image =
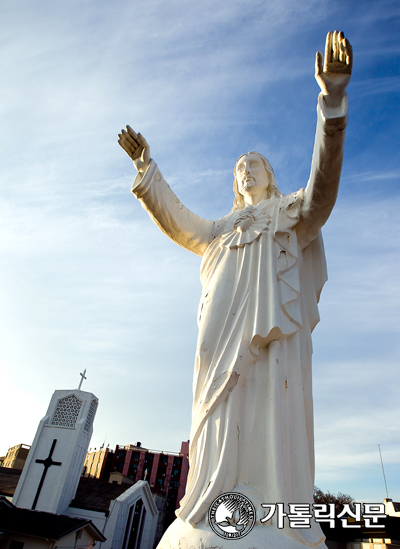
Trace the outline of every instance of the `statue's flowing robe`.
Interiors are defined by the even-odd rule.
[[[256,206],[249,206],[242,210],[234,210],[224,218],[213,222],[200,218],[183,206],[164,180],[155,162],[151,162],[143,178],[138,177],[131,189],[158,226],[177,243],[202,257],[201,280],[203,289],[198,312],[199,331],[193,385],[193,405],[189,460],[190,468],[185,495],[176,514],[194,526],[203,520],[213,500],[222,493],[236,491],[248,497],[256,507],[259,521],[265,514],[261,503],[312,503],[314,475],[314,458],[311,359],[312,350],[311,333],[319,319],[317,304],[327,274],[322,239],[319,231],[308,238],[311,242],[304,247],[298,240],[296,230],[300,218],[304,191],[265,200]],[[343,131],[345,116],[329,118],[320,109],[313,163],[323,161],[323,151],[329,144],[330,135]],[[311,529],[285,529],[285,534],[309,546],[319,545],[324,537],[318,525],[312,521]]]

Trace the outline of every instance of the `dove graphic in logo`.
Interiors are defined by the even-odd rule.
[[[239,493],[225,493],[215,499],[209,509],[208,515],[209,523],[212,529],[218,536],[228,539],[235,539],[243,537],[249,533],[255,524],[255,508],[251,501],[246,497]]]

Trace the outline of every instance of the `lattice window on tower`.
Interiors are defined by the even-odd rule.
[[[76,424],[82,405],[82,401],[73,394],[60,399],[57,404],[55,412],[53,417],[52,424],[53,425],[65,427],[70,427],[74,428]]]
[[[98,402],[95,398],[91,403],[88,414],[85,424],[84,429],[85,431],[89,432],[91,426],[93,422],[94,416],[97,408]]]

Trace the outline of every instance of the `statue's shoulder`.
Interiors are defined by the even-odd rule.
[[[292,210],[296,208],[301,206],[304,200],[304,195],[305,191],[303,187],[301,189],[295,192],[291,193],[287,195],[282,195],[280,199],[280,205],[281,209]]]

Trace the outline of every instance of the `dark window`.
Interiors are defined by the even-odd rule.
[[[130,509],[125,532],[125,536],[124,540],[123,549],[139,549],[142,537],[143,527],[145,520],[146,514],[146,510],[141,499],[140,499]]]

